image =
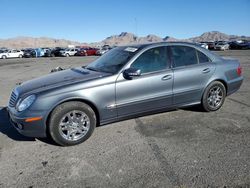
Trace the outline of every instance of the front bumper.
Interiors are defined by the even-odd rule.
[[[29,137],[46,137],[46,124],[44,119],[42,119],[38,121],[29,122],[25,122],[25,120],[26,118],[21,117],[17,117],[11,108],[7,108],[9,116],[10,121],[11,123],[18,132],[23,135]]]

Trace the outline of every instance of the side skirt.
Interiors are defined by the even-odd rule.
[[[199,100],[198,102],[194,102],[185,104],[180,104],[182,105],[168,107],[157,109],[153,109],[149,111],[142,111],[138,113],[134,114],[126,115],[127,116],[122,116],[115,118],[103,120],[100,121],[100,126],[102,126],[108,124],[117,122],[131,119],[145,116],[150,115],[161,113],[177,110],[184,107],[194,106],[202,103]]]

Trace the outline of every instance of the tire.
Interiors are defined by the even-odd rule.
[[[85,52],[84,56],[88,56],[88,54],[89,53]]]
[[[3,54],[2,59],[7,59],[7,57],[8,56],[4,55]]]
[[[84,103],[80,102],[76,102],[67,102],[60,105],[55,108],[51,115],[49,122],[49,133],[52,139],[58,144],[62,146],[70,146],[79,144],[83,142],[89,138],[92,134],[96,126],[97,121],[95,113],[92,108],[88,105]]]
[[[17,57],[22,58],[23,56],[21,54]]]
[[[66,57],[69,57],[71,55],[67,54],[66,53]]]
[[[204,110],[208,112],[212,111],[216,111],[216,110],[220,109],[223,104],[225,100],[226,94],[226,89],[223,83],[222,83],[218,81],[213,81],[215,82],[210,83],[205,90],[203,94],[202,101],[202,106]]]

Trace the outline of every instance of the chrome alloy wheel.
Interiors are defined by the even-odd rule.
[[[75,111],[71,111],[64,115],[60,122],[59,127],[59,132],[61,136],[67,140],[71,141],[75,141],[79,140],[86,135],[89,130],[90,126],[90,120],[86,113],[82,112],[83,111],[73,110]]]
[[[221,105],[221,104],[223,100],[223,93],[222,89],[218,86],[216,86],[212,87],[209,91],[209,92],[207,100],[208,104],[210,108],[216,108]]]

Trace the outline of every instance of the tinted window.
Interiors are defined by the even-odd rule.
[[[140,55],[133,63],[131,66],[131,67],[135,68],[140,69],[142,74],[145,73],[157,71],[162,70],[167,68],[167,64],[168,60],[167,54],[166,47],[158,47],[149,50]]]
[[[199,51],[197,51],[198,56],[199,60],[199,63],[203,63],[210,62],[210,60],[206,55]]]
[[[197,60],[196,49],[192,48],[193,47],[181,46],[171,46],[172,55],[172,59],[174,64],[174,67],[188,66],[189,65],[197,64],[198,62]]]

